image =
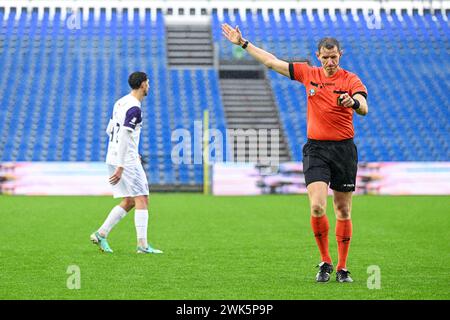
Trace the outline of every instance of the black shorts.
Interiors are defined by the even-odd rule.
[[[355,191],[358,158],[356,145],[354,144],[353,139],[349,139],[340,141],[324,141],[308,139],[307,143],[303,146],[303,169],[305,177],[306,185],[318,181],[322,181],[330,184],[330,188],[336,191],[345,192]]]

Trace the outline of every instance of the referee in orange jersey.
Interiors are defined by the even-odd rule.
[[[339,67],[339,61],[343,53],[337,40],[333,38],[324,38],[319,43],[316,55],[323,67],[312,67],[304,63],[290,63],[280,60],[273,55],[255,46],[243,37],[238,27],[233,28],[227,24],[222,24],[223,34],[229,41],[244,48],[254,58],[269,68],[293,80],[299,81],[305,86],[307,94],[307,134],[308,140],[303,149],[303,168],[309,197],[311,217],[310,221],[321,256],[321,261],[316,278],[316,282],[328,282],[333,271],[333,264],[329,253],[328,242],[329,223],[326,212],[328,184],[333,191],[333,201],[336,218],[336,238],[338,246],[338,262],[336,268],[336,280],[341,283],[346,282],[353,282],[346,267],[346,263],[352,234],[351,210],[352,202],[352,194],[355,189],[355,184],[357,169],[357,149],[353,141],[354,134],[353,121],[354,112],[363,116],[368,113],[367,96],[367,89],[356,75]]]

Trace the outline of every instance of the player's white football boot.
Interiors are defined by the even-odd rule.
[[[160,254],[164,252],[160,250],[152,248],[149,244],[146,248],[141,246],[138,246],[137,249],[137,253],[144,254],[152,254],[150,253],[156,254]]]
[[[113,253],[113,251],[109,246],[108,242],[107,242],[106,238],[99,236],[101,235],[97,232],[96,232],[92,234],[91,233],[90,239],[92,242],[93,243],[99,246],[100,250],[107,253]]]

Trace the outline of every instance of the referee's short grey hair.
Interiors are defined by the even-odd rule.
[[[320,53],[321,48],[324,47],[327,49],[332,49],[333,47],[337,47],[338,51],[341,51],[341,48],[339,43],[337,39],[330,37],[326,37],[321,39],[318,45],[318,52]]]

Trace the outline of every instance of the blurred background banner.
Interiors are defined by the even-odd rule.
[[[356,194],[405,195],[450,195],[450,162],[373,162],[371,163],[360,163],[357,176]],[[262,173],[258,166],[250,164],[214,164],[213,169],[212,191],[214,195],[248,195],[271,194],[307,194],[302,163],[293,162],[280,165],[279,173],[269,175]]]
[[[101,162],[6,162],[0,164],[0,193],[20,195],[111,195],[111,189],[107,180],[107,170],[105,164]],[[450,195],[450,162],[379,162],[375,163],[363,163],[359,165],[357,180],[357,194],[409,195]],[[292,162],[282,164],[278,174],[265,174],[257,165],[249,163],[218,163],[213,165],[212,174],[212,189],[214,195],[249,195],[272,194],[305,194],[306,190],[303,172],[301,163]]]
[[[102,162],[6,162],[0,164],[0,193],[14,195],[111,195],[112,191],[108,181],[108,175],[107,166]]]
[[[5,162],[0,164],[0,193],[12,195],[111,195],[111,188],[108,182],[108,174],[106,165],[102,162]],[[403,195],[450,195],[450,162],[373,162],[359,164],[357,179],[356,194]],[[273,194],[305,194],[306,190],[302,163],[294,162],[280,164],[279,173],[267,174],[258,164],[246,163],[217,163],[212,166],[212,191],[214,195],[250,195]]]

